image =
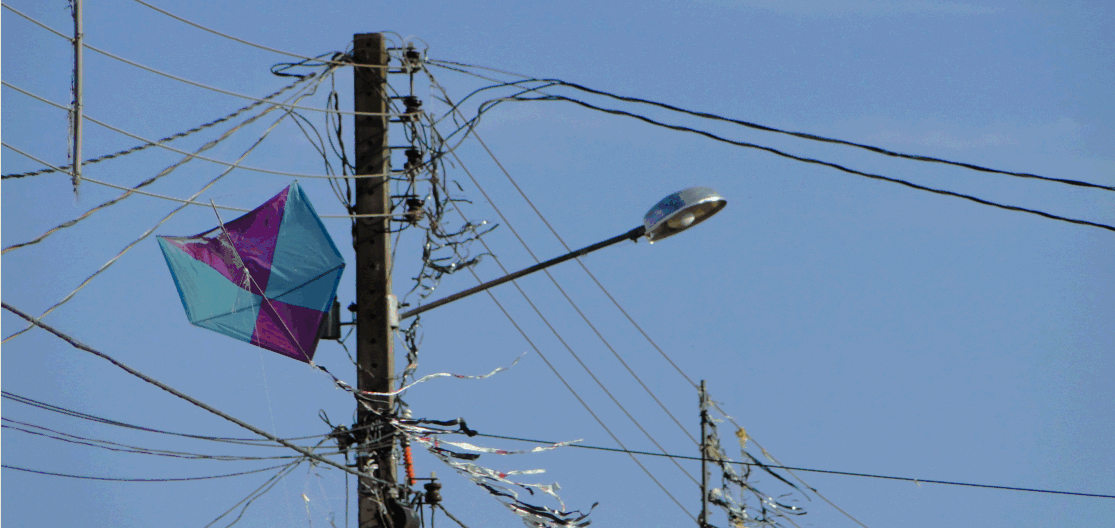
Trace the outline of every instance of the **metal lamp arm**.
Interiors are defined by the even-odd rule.
[[[400,314],[400,320],[414,316],[426,311],[488,289],[571,259],[579,257],[626,240],[636,240],[644,235],[646,231],[645,226],[640,226],[623,234],[535,265],[449,296]]]

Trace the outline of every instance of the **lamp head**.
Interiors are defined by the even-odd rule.
[[[648,211],[644,218],[644,225],[646,229],[646,237],[650,243],[666,238],[698,224],[723,209],[728,202],[716,191],[706,187],[692,187],[669,195],[660,201]]]

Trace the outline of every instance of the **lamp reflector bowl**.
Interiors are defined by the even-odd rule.
[[[670,194],[660,201],[648,211],[644,218],[647,240],[652,243],[676,234],[700,223],[718,212],[726,206],[726,200],[715,190],[705,187],[693,187]]]

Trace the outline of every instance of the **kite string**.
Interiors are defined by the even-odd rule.
[[[0,344],[6,343],[15,337],[26,332],[35,326],[44,317],[62,305],[68,302],[82,289],[101,273],[110,267],[125,254],[147,237],[156,229],[188,205],[184,203],[173,210],[97,270],[87,278],[76,288],[60,301],[45,311],[31,322],[27,327],[3,339]],[[243,160],[263,142],[268,136],[291,112],[287,111],[276,120],[270,126],[238,159],[219,175],[210,181],[188,199],[193,200],[237,167],[239,163]],[[312,90],[307,92],[305,90],[294,99],[298,100],[313,94]],[[325,76],[323,74],[312,87],[314,88],[324,80]],[[269,112],[279,107],[271,107],[263,112]]]
[[[243,260],[240,256],[236,247],[232,240],[231,236],[221,218],[213,200],[211,198],[210,203],[217,218],[220,228],[231,248],[238,264],[244,271],[245,277],[250,284],[254,284],[259,291],[262,299],[270,308],[284,328],[306,363],[313,367],[316,367],[311,358],[301,346],[296,337],[271,303],[271,300],[265,295],[265,291],[254,278]]]
[[[304,358],[306,363],[311,367],[327,374],[334,382],[337,387],[357,395],[381,395],[379,394],[355,389],[323,367],[316,364],[300,345],[291,329],[282,318],[278,317],[279,321],[288,334],[290,338]],[[268,297],[261,294],[265,292],[254,278],[236,249],[214,202],[210,200],[211,205],[219,223],[219,227],[229,241],[229,245],[232,249],[238,264],[243,269],[247,279],[259,289],[262,298],[277,316],[277,312]],[[466,376],[458,376],[454,377],[468,377]],[[496,372],[504,369],[500,368]]]

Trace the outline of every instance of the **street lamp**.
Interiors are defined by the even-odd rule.
[[[692,187],[669,195],[661,200],[646,213],[642,225],[625,233],[496,279],[405,312],[399,315],[400,320],[414,316],[426,311],[563,262],[573,259],[626,240],[634,241],[646,235],[650,244],[674,235],[700,223],[718,212],[726,206],[727,202],[718,192],[706,187]]]

